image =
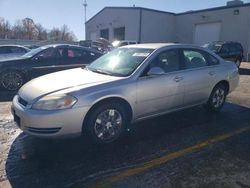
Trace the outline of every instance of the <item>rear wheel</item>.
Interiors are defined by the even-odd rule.
[[[122,104],[113,102],[109,102],[111,103],[105,103],[101,104],[94,108],[94,109],[91,113],[87,119],[87,123],[86,123],[88,135],[94,142],[102,144],[109,143],[116,141],[121,135],[123,133],[128,122],[128,116],[126,110],[126,109]]]
[[[19,71],[9,70],[11,71],[6,71],[1,74],[1,84],[3,88],[9,91],[15,91],[19,89],[24,83],[24,79],[22,73],[18,72]]]
[[[225,101],[227,92],[226,88],[223,84],[220,84],[216,85],[212,92],[206,105],[206,109],[210,112],[215,113],[215,112],[219,112],[223,106]]]

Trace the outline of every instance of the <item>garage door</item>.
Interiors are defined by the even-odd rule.
[[[221,27],[221,23],[219,22],[212,22],[214,23],[199,24],[195,26],[194,39],[194,44],[201,45],[205,44],[206,43],[214,41],[218,41],[219,39]]]
[[[91,32],[90,35],[90,40],[91,40],[95,41],[97,37],[97,33],[95,32]]]

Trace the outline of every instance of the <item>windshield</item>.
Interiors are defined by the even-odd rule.
[[[88,66],[87,69],[96,72],[104,74],[107,74],[115,76],[121,76],[123,77],[128,76],[133,73],[138,66],[153,52],[153,49],[149,49],[131,48],[120,48],[114,50],[107,54],[101,57]]]
[[[220,50],[222,45],[217,43],[208,43],[210,44],[206,44],[202,47],[204,47],[211,50],[211,51],[215,52],[219,52],[219,50]]]
[[[42,47],[38,47],[40,48],[33,49],[27,53],[22,56],[23,57],[29,57],[27,58],[32,57],[35,55],[39,53],[45,49],[49,47],[44,46]]]

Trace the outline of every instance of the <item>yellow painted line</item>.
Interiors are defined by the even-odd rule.
[[[143,172],[147,171],[158,166],[167,162],[186,155],[200,150],[213,144],[220,142],[229,138],[233,136],[247,131],[250,130],[250,127],[245,127],[232,132],[221,135],[207,140],[199,143],[190,147],[174,152],[166,155],[159,158],[154,159],[139,165],[137,167],[133,167],[129,169],[119,172],[114,175],[112,175],[97,181],[91,184],[87,185],[87,187],[94,188],[106,187],[125,178],[136,175]]]

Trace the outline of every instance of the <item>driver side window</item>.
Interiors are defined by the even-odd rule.
[[[167,73],[179,70],[180,68],[180,64],[178,51],[176,50],[169,50],[161,53],[150,63],[149,68],[150,69],[154,67],[158,67],[162,69],[165,73]]]
[[[46,59],[58,58],[62,57],[62,56],[59,50],[54,48],[49,48],[45,50],[38,55],[39,58]]]

